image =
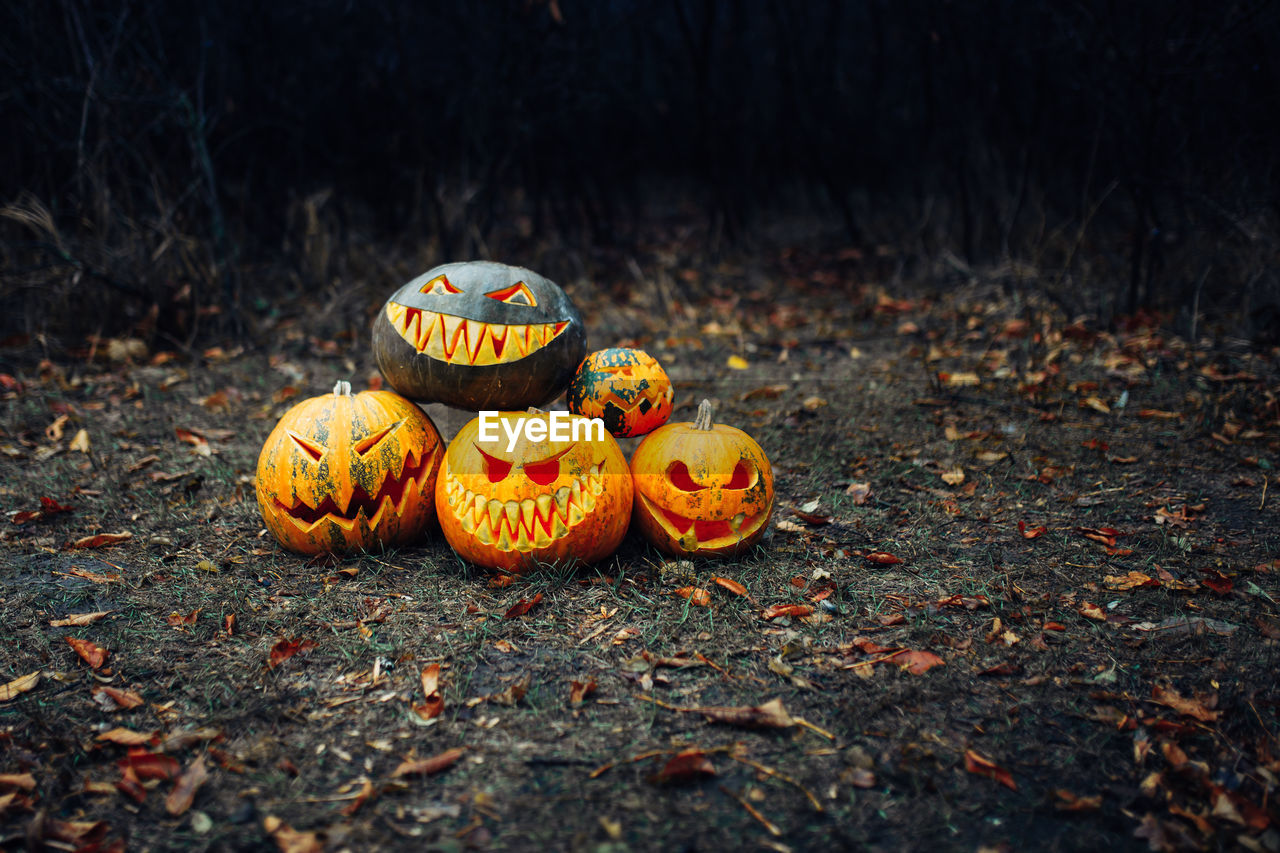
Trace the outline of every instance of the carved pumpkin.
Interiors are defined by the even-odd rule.
[[[712,405],[706,399],[700,404],[695,422],[673,423],[660,427],[644,438],[632,456],[631,465],[636,493],[632,520],[644,537],[664,553],[674,556],[726,556],[740,553],[754,544],[763,533],[772,514],[774,497],[771,464],[761,447],[746,433],[732,426],[712,424]]]
[[[287,411],[265,441],[257,464],[256,493],[261,515],[268,529],[286,547],[305,554],[366,550],[406,544],[419,537],[434,517],[434,485],[444,447],[430,418],[409,400],[387,391],[366,391],[352,396],[349,382],[339,381],[331,394],[304,400]]]
[[[553,439],[551,412],[498,412],[486,437],[479,416],[465,425],[453,439],[443,461],[436,488],[437,513],[444,536],[460,557],[478,565],[518,573],[540,562],[592,562],[613,554],[628,530],[633,494],[630,472],[618,442],[597,428],[594,435],[588,434],[589,420],[562,412],[553,413],[561,426],[574,423],[565,434]],[[527,418],[545,425],[546,440],[529,437]],[[523,423],[513,446],[507,436]]]
[[[669,379],[659,363],[641,349],[611,348],[592,353],[580,365],[569,386],[567,400],[570,411],[588,417],[601,418],[610,433],[618,437],[639,436],[650,432],[666,422],[672,409],[673,390]]]
[[[468,409],[519,409],[548,402],[564,390],[587,349],[582,318],[568,297],[556,284],[529,270],[492,262],[468,262],[440,265],[404,285],[391,296],[373,322],[373,347],[378,366],[390,385],[406,397]]]

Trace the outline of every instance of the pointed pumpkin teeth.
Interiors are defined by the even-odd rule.
[[[466,321],[460,317],[450,315],[440,314],[443,330],[442,345],[445,357],[450,362],[454,361],[456,352],[461,339]]]
[[[523,325],[511,325],[507,327],[506,344],[519,359],[528,354],[528,349],[526,337],[528,327]]]
[[[582,501],[582,495],[583,493],[581,480],[575,478],[571,485],[571,505],[579,505]]]
[[[505,502],[504,507],[506,517],[508,522],[507,527],[513,531],[517,530],[519,525],[520,505],[517,501],[511,500]]]
[[[545,494],[540,494],[536,499],[537,511],[537,515],[540,520],[547,519],[551,513],[551,509],[553,505],[553,500],[551,495]]]
[[[558,539],[567,533],[569,529],[559,515],[553,515],[551,521],[551,539]]]
[[[489,344],[495,361],[500,363],[503,359],[506,340],[508,336],[508,327],[499,325],[491,325],[487,327]]]
[[[732,530],[736,532],[739,531],[746,517],[744,513],[738,513],[729,521],[729,525]]]
[[[524,498],[520,503],[522,526],[525,531],[532,531],[534,528],[534,523],[536,504],[534,500],[529,498]]]
[[[467,319],[464,326],[465,344],[468,359],[473,365],[477,360],[480,348],[484,344],[486,324],[478,321]]]
[[[563,486],[556,491],[554,496],[554,500],[557,510],[557,515],[562,517],[566,514],[568,502],[570,495],[570,487]]]
[[[487,505],[490,526],[495,530],[500,527],[504,507],[502,502],[497,500],[490,500]]]
[[[569,526],[574,526],[581,522],[585,517],[584,513],[577,503],[570,503],[568,507],[568,514]]]

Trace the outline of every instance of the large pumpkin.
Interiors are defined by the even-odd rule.
[[[444,537],[459,555],[477,565],[518,573],[538,563],[598,561],[614,552],[628,530],[633,496],[631,477],[625,457],[614,438],[597,428],[590,434],[591,421],[565,412],[550,413],[536,411],[488,413],[469,422],[455,436],[443,461],[436,487],[436,509]],[[530,434],[530,421],[535,432],[540,429],[545,438]],[[552,432],[558,425],[566,430],[562,436]]]
[[[265,441],[257,464],[256,493],[261,515],[268,529],[286,547],[305,554],[366,550],[406,544],[419,537],[434,517],[434,484],[444,449],[440,437],[430,418],[411,401],[388,391],[366,391],[352,396],[349,382],[339,381],[332,393],[300,402],[287,411]]]
[[[700,404],[695,422],[669,423],[646,436],[632,455],[631,466],[636,493],[632,521],[645,538],[663,552],[673,556],[729,556],[746,550],[761,537],[771,516],[774,498],[772,468],[762,448],[746,433],[732,426],[712,424],[712,405],[706,399]]]
[[[468,409],[518,409],[547,403],[563,391],[586,352],[586,337],[581,317],[567,295],[553,282],[527,269],[490,262],[468,262],[440,265],[404,285],[391,296],[373,322],[373,348],[379,369],[392,387],[410,398]]]
[[[648,433],[667,422],[672,408],[673,390],[669,379],[659,363],[642,350],[629,348],[610,348],[592,353],[579,366],[569,386],[567,400],[570,411],[589,417],[601,418],[610,434],[620,437],[632,437]]]

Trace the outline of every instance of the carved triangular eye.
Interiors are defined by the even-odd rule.
[[[486,453],[477,445],[472,444],[484,460],[485,474],[489,481],[495,483],[504,480],[509,474],[512,467],[512,462],[505,460],[499,459]]]
[[[365,456],[389,434],[403,423],[403,421],[398,421],[377,431],[358,442],[354,447],[355,452],[361,456]]]
[[[524,473],[534,482],[539,485],[546,486],[553,482],[559,477],[560,467],[560,459],[573,448],[569,447],[551,457],[537,462],[523,464]]]
[[[319,463],[326,450],[324,447],[289,430],[288,435],[304,454],[314,462]]]
[[[686,464],[682,461],[675,461],[668,467],[667,476],[672,485],[684,492],[692,492],[704,490],[707,486],[698,483],[691,477]]]
[[[487,297],[509,304],[522,305],[536,308],[537,303],[535,298],[525,282],[521,281],[508,287],[486,293]]]
[[[445,275],[440,275],[430,280],[420,288],[420,292],[429,295],[443,295],[460,293],[461,291],[450,283]]]
[[[755,469],[740,461],[735,467],[731,480],[724,488],[728,489],[740,490],[749,488],[755,484]]]

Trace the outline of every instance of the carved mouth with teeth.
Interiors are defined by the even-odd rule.
[[[528,324],[501,324],[489,323],[412,307],[389,301],[385,309],[387,318],[393,329],[418,352],[447,363],[480,366],[503,364],[517,361],[543,348],[562,334],[570,325],[569,321]]]
[[[496,500],[468,489],[461,480],[449,474],[445,482],[444,493],[448,507],[464,531],[485,545],[509,552],[527,552],[547,547],[565,536],[594,510],[605,487],[601,473],[602,460],[590,467],[583,477],[574,477],[570,485],[561,486],[554,492],[520,500]]]
[[[769,514],[764,512],[749,516],[741,512],[729,519],[689,519],[656,504],[637,491],[637,496],[651,515],[673,539],[678,540],[685,549],[691,551],[698,549],[707,550],[732,546],[754,534],[767,520]]]
[[[315,530],[327,520],[350,532],[363,523],[369,528],[376,528],[387,513],[403,514],[409,501],[421,498],[429,502],[431,485],[427,482],[436,467],[441,450],[438,444],[431,454],[418,458],[411,451],[398,477],[388,470],[377,492],[370,495],[358,483],[353,486],[352,494],[345,506],[340,505],[332,495],[326,495],[318,506],[313,507],[300,499],[290,506],[275,496],[274,501],[288,519],[300,530],[308,532]]]

